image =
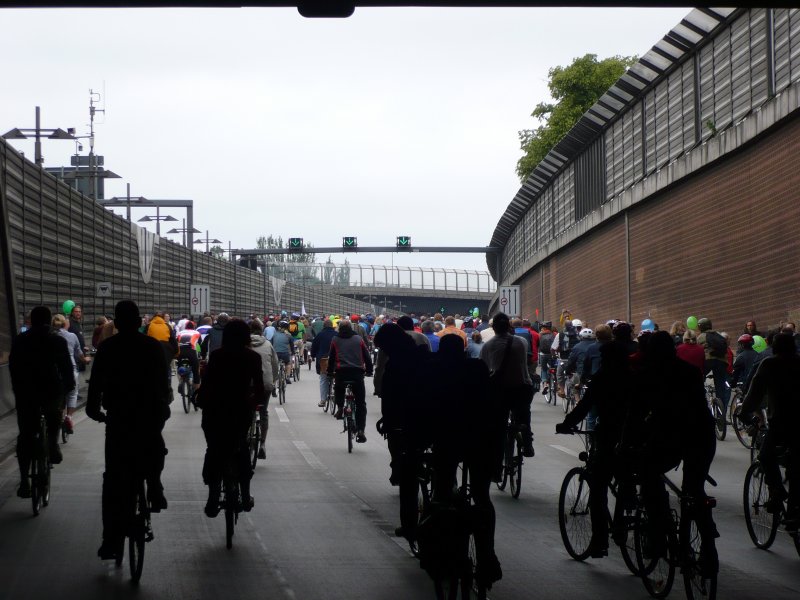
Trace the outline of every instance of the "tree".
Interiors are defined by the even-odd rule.
[[[267,254],[269,267],[268,274],[294,281],[319,281],[315,274],[315,253],[295,253],[291,254]],[[257,240],[256,249],[285,249],[284,242],[281,236],[275,237],[271,234],[267,236],[260,236]],[[289,268],[288,263],[304,263],[299,267],[293,266]],[[302,248],[313,248],[310,243],[304,242]]]
[[[215,246],[211,246],[209,250],[212,256],[219,259],[225,258],[224,257],[225,250],[219,245],[213,245]]]
[[[516,172],[523,184],[546,155],[570,130],[590,107],[639,59],[635,56],[615,56],[599,61],[594,53],[573,60],[572,64],[566,67],[559,66],[550,69],[548,86],[551,96],[555,103],[539,102],[530,115],[541,124],[536,128],[519,131],[520,146],[524,153],[517,163]]]

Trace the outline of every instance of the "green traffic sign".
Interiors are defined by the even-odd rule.
[[[292,248],[302,248],[303,246],[303,239],[301,238],[289,238],[289,247]]]
[[[346,248],[353,248],[357,247],[357,238],[355,237],[343,237],[343,247]]]
[[[410,247],[411,245],[411,238],[407,236],[398,236],[397,239],[397,247]]]

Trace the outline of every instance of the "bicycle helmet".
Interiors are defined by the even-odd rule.
[[[285,329],[287,329],[289,324],[287,321],[283,320],[281,320],[278,324],[278,328],[282,330]]]
[[[629,339],[632,333],[632,327],[627,322],[623,321],[618,321],[612,329],[614,337],[620,339]]]
[[[573,327],[578,328],[582,328],[583,326],[583,324],[581,320],[579,319],[573,319],[571,323]]]
[[[594,338],[594,333],[592,329],[588,328],[583,328],[579,333],[579,337],[583,340],[595,339]]]
[[[641,324],[641,328],[644,332],[644,330],[653,331],[655,330],[655,323],[650,318],[644,319]]]
[[[737,342],[744,345],[753,345],[754,341],[754,337],[749,334],[742,334],[737,340]]]

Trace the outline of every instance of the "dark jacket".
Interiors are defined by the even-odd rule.
[[[328,374],[333,375],[338,369],[361,369],[371,376],[373,371],[373,365],[366,345],[361,337],[351,332],[344,333],[340,332],[331,342],[329,354],[328,370]]]
[[[224,327],[218,324],[214,324],[212,328],[208,332],[201,344],[201,356],[204,358],[210,358],[211,353],[222,346],[222,335]]]
[[[748,380],[751,371],[759,355],[760,354],[751,348],[744,348],[738,352],[733,363],[733,375],[732,382],[734,385]]]
[[[594,342],[591,340],[582,340],[571,350],[567,363],[566,371],[572,373],[576,373],[583,378],[584,373],[585,361],[587,353]]]
[[[15,338],[12,344],[9,360],[10,376],[18,410],[24,407],[35,409],[61,402],[63,395],[75,388],[75,380],[68,347],[65,339],[52,333],[49,326],[43,325],[26,331]]]
[[[316,363],[316,370],[319,375],[320,373],[320,361],[316,359],[329,356],[331,341],[335,338],[337,334],[333,327],[325,327],[313,338],[311,349],[311,357],[315,359]]]

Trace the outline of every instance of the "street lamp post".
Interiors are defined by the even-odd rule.
[[[174,228],[169,230],[167,233],[168,234],[182,233],[182,243],[185,248],[187,245],[186,236],[187,232],[196,233],[200,233],[200,231],[194,228],[186,228],[186,220],[185,217],[182,221],[182,228]]]
[[[177,222],[177,219],[170,215],[162,216],[160,214],[160,207],[156,206],[156,216],[148,215],[143,217],[138,220],[140,222],[145,222],[156,221],[156,226],[157,232],[156,232],[160,237],[160,222],[162,221]]]
[[[75,128],[70,128],[66,131],[59,128],[42,128],[40,125],[40,106],[35,106],[35,128],[15,128],[6,133],[1,136],[5,139],[28,139],[29,135],[25,134],[33,134],[35,141],[35,164],[40,167],[44,161],[41,150],[41,142],[42,134],[48,134],[46,139],[51,139],[74,140]]]
[[[206,254],[210,254],[210,249],[209,244],[213,243],[214,244],[219,244],[222,242],[214,237],[214,239],[210,238],[208,230],[206,230],[206,239],[200,239],[194,240],[194,244],[202,243],[206,243]]]

